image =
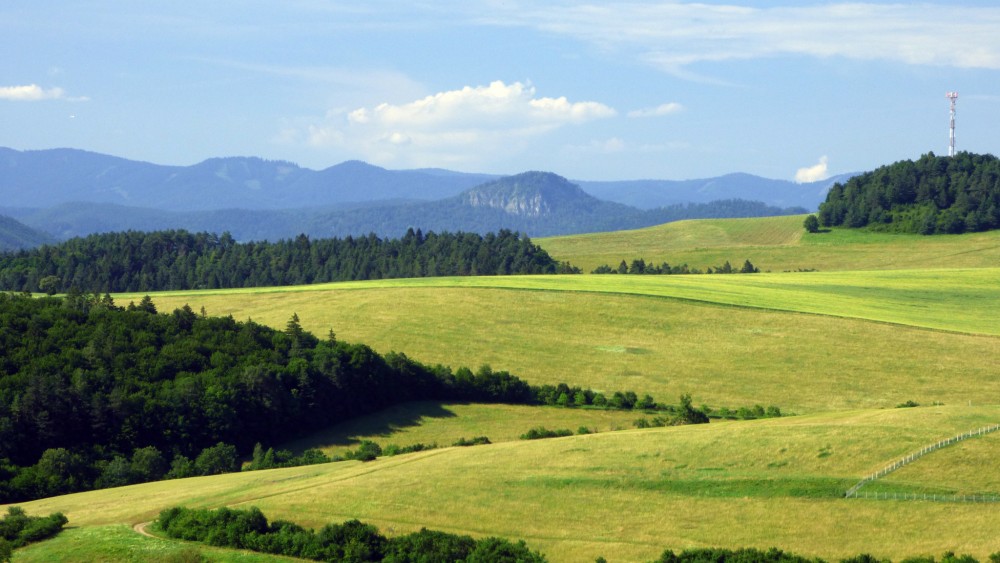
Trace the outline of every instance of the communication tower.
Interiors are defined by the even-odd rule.
[[[950,123],[948,156],[955,156],[955,125],[956,103],[958,96],[958,92],[947,92],[946,96],[950,101]]]

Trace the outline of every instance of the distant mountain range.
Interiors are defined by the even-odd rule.
[[[373,232],[382,236],[401,236],[409,226],[426,230],[486,232],[508,227],[536,236],[634,228],[686,218],[772,215],[815,210],[835,180],[810,184],[798,184],[737,173],[712,179],[680,181],[653,180],[573,183],[552,173],[532,172],[506,177],[428,169],[393,171],[353,160],[316,172],[288,162],[239,157],[210,159],[188,167],[157,165],[72,149],[20,151],[0,147],[0,212],[59,239],[105,231],[180,228],[196,231],[230,232],[239,240],[283,239],[303,233],[315,236],[361,235]]]
[[[40,231],[33,229],[10,217],[0,215],[0,251],[8,251],[32,248],[44,244],[56,242],[54,238]]]

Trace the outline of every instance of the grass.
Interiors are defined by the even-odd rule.
[[[357,447],[361,440],[371,440],[384,447],[389,444],[404,446],[420,443],[449,446],[461,438],[471,438],[485,435],[493,442],[513,441],[533,427],[544,426],[550,429],[569,429],[575,433],[582,425],[593,431],[600,432],[633,428],[633,421],[645,415],[641,412],[520,406],[514,405],[456,404],[429,402],[414,402],[399,405],[372,415],[360,417],[282,446],[296,452],[309,448],[318,448],[330,455],[340,454]]]
[[[55,561],[89,563],[96,561],[121,561],[175,563],[202,561],[252,563],[263,562],[299,561],[291,558],[274,556],[239,550],[225,549],[179,541],[143,536],[133,531],[130,526],[123,524],[114,524],[103,526],[70,527],[66,529],[54,538],[30,545],[15,552],[14,562],[19,563]]]
[[[272,518],[287,518],[310,527],[357,517],[393,534],[428,528],[480,536],[493,534],[524,539],[555,561],[585,561],[601,555],[617,561],[647,561],[665,550],[699,546],[777,546],[800,554],[834,559],[864,552],[894,558],[953,550],[983,558],[1000,549],[995,530],[1000,523],[1000,512],[990,505],[848,500],[838,497],[844,489],[865,474],[922,445],[998,420],[1000,411],[997,407],[927,407],[837,413],[769,420],[602,433],[555,439],[436,450],[382,459],[371,463],[349,462],[156,483],[63,496],[24,504],[29,513],[61,510],[80,528],[146,521],[166,506],[258,506]],[[947,448],[932,454],[962,470],[969,487],[990,487],[996,476],[977,473],[978,464],[966,467],[957,449]],[[978,440],[984,456],[1000,455],[1000,440]]]
[[[242,302],[255,305],[258,297],[277,293],[279,304],[296,305],[295,293],[307,293],[297,301],[318,299],[317,293],[407,289],[493,289],[591,293],[669,298],[743,307],[854,318],[959,332],[1000,335],[1000,326],[995,322],[994,312],[1000,309],[1000,268],[834,272],[804,272],[777,274],[733,275],[635,276],[607,275],[459,277],[382,280],[282,287],[157,293],[157,301],[167,309],[187,303],[198,309],[198,303],[211,303],[210,298],[221,297],[222,310],[212,314],[255,312],[252,308],[239,309],[225,304]],[[137,294],[117,295],[119,301],[142,298]],[[266,316],[273,308],[262,308],[258,311]],[[381,310],[374,309],[369,312],[377,316]]]
[[[865,489],[872,491],[888,491],[930,493],[952,495],[1000,495],[1000,477],[995,470],[997,453],[1000,452],[1000,436],[995,433],[970,439],[948,447],[944,455],[929,455],[888,475]]]
[[[55,541],[79,543],[81,559],[123,559],[126,546],[161,549],[126,528],[170,506],[259,506],[269,517],[289,519],[310,527],[360,517],[392,535],[427,528],[467,534],[522,538],[555,561],[586,561],[601,555],[615,561],[649,561],[666,548],[768,546],[832,560],[865,552],[895,559],[953,551],[984,559],[1000,549],[1000,514],[994,505],[908,501],[844,500],[839,495],[863,476],[922,446],[1000,420],[1000,396],[995,367],[1000,361],[1000,267],[1000,232],[928,237],[841,230],[805,235],[801,217],[681,222],[635,231],[537,240],[555,257],[589,269],[635,258],[703,267],[749,259],[763,270],[819,269],[812,272],[725,276],[543,276],[393,280],[308,286],[152,294],[162,312],[182,305],[282,328],[294,311],[305,328],[323,337],[331,327],[342,340],[368,343],[380,352],[401,351],[424,362],[506,369],[536,384],[566,382],[602,391],[633,390],[671,403],[683,392],[710,406],[776,405],[807,416],[684,427],[606,432],[610,428],[629,428],[638,414],[504,406],[415,403],[341,425],[290,445],[294,448],[319,447],[333,454],[368,438],[382,444],[449,443],[485,434],[497,444],[467,448],[445,448],[362,463],[350,462],[154,483],[25,503],[30,513],[66,512],[73,528]],[[1000,451],[1000,433],[941,449],[871,485],[871,490],[970,494],[1000,491],[993,465]],[[514,438],[537,425],[557,428],[598,427],[598,434],[528,442]],[[50,560],[74,545],[63,542],[34,558]],[[886,409],[907,400],[949,406]],[[119,304],[142,295],[121,295]]]
[[[321,336],[332,328],[342,340],[367,343],[382,352],[396,350],[427,363],[475,367],[484,364],[509,371],[535,384],[566,382],[603,391],[632,390],[672,403],[682,393],[692,393],[697,404],[734,407],[759,404],[801,413],[840,409],[891,407],[902,402],[965,404],[995,403],[1000,390],[993,366],[1000,362],[1000,338],[923,329],[887,321],[945,325],[974,332],[999,330],[992,317],[1000,308],[995,268],[982,270],[655,277],[581,276],[395,280],[300,287],[153,294],[155,303],[163,311],[189,303],[196,311],[203,305],[210,314],[230,314],[282,328],[295,311],[305,328]],[[883,317],[880,322],[717,304],[752,300],[761,306],[816,308],[835,314]],[[671,294],[711,300],[715,303],[668,298]]]
[[[720,265],[727,260],[738,266],[748,259],[761,269],[776,272],[810,269],[827,271],[928,268],[967,268],[994,267],[1000,260],[1000,231],[959,235],[935,236],[876,233],[859,230],[835,228],[828,232],[806,234],[802,226],[804,215],[765,218],[697,220],[682,221],[636,230],[534,239],[557,260],[570,262],[588,273],[603,263],[615,268],[623,258],[627,262],[642,257],[646,262],[678,264],[684,263],[703,269]]]

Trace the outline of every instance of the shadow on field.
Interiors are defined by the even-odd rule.
[[[397,405],[381,411],[343,423],[286,444],[282,449],[288,449],[297,455],[310,448],[316,448],[324,450],[356,446],[363,439],[373,440],[383,447],[393,441],[389,438],[394,432],[408,427],[419,426],[424,418],[450,418],[458,416],[441,402],[420,401]]]

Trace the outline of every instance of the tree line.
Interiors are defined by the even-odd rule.
[[[1000,160],[995,156],[962,152],[952,157],[941,157],[929,152],[916,161],[904,160],[852,178],[844,184],[838,183],[831,188],[825,201],[820,205],[818,221],[824,226],[866,227],[880,231],[927,234],[975,232],[1000,228]]]
[[[735,267],[728,260],[719,266],[706,268],[704,272],[697,268],[689,268],[687,264],[674,265],[664,262],[659,265],[648,263],[642,258],[632,260],[631,265],[623,259],[616,268],[604,264],[594,269],[591,274],[656,275],[711,274],[757,273],[761,271],[747,259],[741,267]]]
[[[195,233],[180,230],[96,234],[30,250],[0,254],[0,290],[64,293],[73,288],[85,291],[126,292],[295,285],[340,281],[412,277],[571,273],[579,271],[565,263],[558,263],[527,237],[508,230],[482,235],[470,233],[436,233],[410,229],[402,239],[383,239],[374,235],[313,240],[305,235],[275,242],[236,242],[229,234]]]
[[[73,293],[64,298],[0,293],[0,466],[0,502],[13,502],[77,491],[173,477],[212,474],[238,470],[238,457],[249,455],[257,443],[278,444],[346,420],[407,401],[426,400],[676,411],[685,407],[657,403],[651,396],[628,391],[605,394],[567,384],[532,386],[509,373],[482,366],[475,372],[466,367],[426,366],[400,353],[378,354],[367,346],[339,341],[331,330],[323,340],[304,330],[295,314],[281,331],[248,321],[197,314],[186,306],[161,315],[148,297],[122,308],[108,296]]]
[[[390,538],[383,535],[375,526],[352,519],[341,524],[328,524],[317,531],[283,520],[269,521],[258,508],[242,509],[194,509],[175,507],[161,512],[154,524],[169,537],[219,546],[320,561],[333,561],[401,563],[423,561],[463,561],[467,563],[491,563],[505,561],[531,563],[543,563],[548,560],[537,551],[532,551],[522,539],[515,542],[499,537],[474,538],[467,536],[423,529],[419,531]]]

